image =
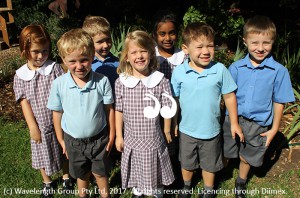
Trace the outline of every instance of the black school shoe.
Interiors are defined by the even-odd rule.
[[[191,193],[192,189],[191,186],[187,186],[185,185],[183,189],[182,188],[178,194],[178,198],[190,198],[191,197]]]
[[[235,182],[235,198],[246,198],[246,184]]]
[[[46,183],[48,184],[43,183],[41,197],[44,198],[53,198],[54,194],[55,194],[53,186],[53,182],[49,183]]]
[[[62,191],[63,195],[74,195],[74,184],[75,186],[74,181],[70,178],[66,179],[63,179],[62,184]]]

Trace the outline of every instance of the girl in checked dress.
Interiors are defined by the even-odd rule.
[[[20,35],[20,45],[21,57],[26,59],[27,63],[20,67],[16,72],[14,79],[14,90],[16,101],[20,103],[26,121],[30,132],[32,157],[32,168],[40,170],[43,180],[43,186],[42,197],[50,197],[53,192],[52,182],[50,176],[62,169],[62,152],[56,138],[52,118],[52,112],[46,106],[48,99],[50,88],[53,80],[64,73],[62,67],[58,64],[48,59],[51,48],[51,43],[49,35],[43,27],[39,25],[27,25],[22,31]],[[67,172],[64,170],[66,174],[63,176],[64,182],[63,190],[71,185]]]
[[[159,112],[163,117],[163,109],[167,107],[174,110],[169,81],[164,76],[164,74],[158,71],[158,64],[155,53],[155,45],[153,41],[145,31],[135,31],[128,34],[125,41],[124,48],[122,52],[118,69],[119,77],[115,83],[116,105],[116,147],[118,151],[122,152],[121,166],[122,188],[131,188],[135,198],[144,195],[152,195],[159,197],[163,197],[163,185],[169,185],[174,181],[174,177],[166,143],[172,141],[170,135],[171,119],[172,115],[165,116],[163,131],[161,129]],[[124,137],[122,132],[124,130]]]

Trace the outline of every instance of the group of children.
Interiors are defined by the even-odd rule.
[[[201,197],[215,197],[214,188],[215,174],[223,168],[229,158],[240,158],[239,174],[235,186],[236,197],[245,198],[247,176],[251,166],[257,167],[262,165],[264,153],[278,130],[285,103],[295,101],[287,69],[272,58],[271,51],[276,35],[275,25],[268,17],[256,16],[249,19],[244,26],[243,40],[248,49],[246,57],[232,64],[228,69],[221,63],[214,61],[214,30],[207,23],[195,22],[187,25],[182,34],[182,50],[176,48],[178,32],[175,14],[161,14],[156,15],[152,37],[145,31],[137,30],[128,33],[119,59],[110,53],[112,43],[109,23],[105,18],[97,16],[88,16],[85,20],[82,28],[73,29],[63,34],[57,43],[59,54],[68,70],[65,74],[60,65],[48,59],[51,48],[50,37],[41,25],[29,25],[22,30],[20,37],[21,56],[27,59],[27,63],[15,72],[14,87],[17,102],[21,104],[22,110],[30,131],[33,168],[40,169],[43,180],[43,197],[49,197],[51,188],[51,174],[63,169],[63,188],[67,190],[73,188],[69,175],[77,180],[79,197],[87,197],[91,173],[96,180],[101,198],[110,197],[107,173],[109,169],[107,161],[113,145],[121,152],[121,172],[122,188],[132,188],[133,197],[153,196],[163,197],[163,188],[182,178],[184,186],[178,197],[190,197],[192,176],[195,169],[201,168],[204,186]],[[220,106],[222,97],[226,107],[226,116],[223,126],[220,122],[221,115]],[[176,172],[176,160],[179,156],[181,174]],[[179,153],[175,152],[179,145]]]

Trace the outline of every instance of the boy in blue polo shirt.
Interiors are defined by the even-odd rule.
[[[112,44],[110,25],[106,18],[99,16],[87,16],[84,21],[82,27],[86,32],[90,34],[93,40],[95,48],[95,55],[92,64],[92,70],[98,73],[102,73],[103,75],[107,76],[109,80],[113,90],[114,90],[114,86],[115,80],[119,77],[116,71],[119,64],[119,59],[113,55],[110,51]]]
[[[93,41],[90,35],[81,29],[73,29],[62,35],[57,44],[60,55],[64,63],[68,67],[68,72],[55,80],[52,85],[48,102],[47,107],[53,111],[53,118],[56,135],[59,142],[62,147],[63,151],[69,159],[69,170],[72,177],[76,178],[80,197],[88,197],[89,178],[91,173],[95,176],[100,192],[101,197],[109,197],[108,184],[108,180],[106,174],[107,168],[105,164],[106,157],[114,142],[115,133],[114,112],[112,105],[113,101],[112,89],[108,80],[104,75],[91,71],[91,65],[95,51]]]
[[[278,131],[284,107],[284,103],[291,102],[295,100],[288,71],[285,67],[274,60],[271,54],[272,46],[276,37],[276,28],[274,24],[268,17],[262,16],[255,16],[247,21],[244,26],[243,39],[248,51],[246,57],[233,63],[229,68],[230,72],[238,87],[236,93],[238,108],[239,123],[242,128],[244,134],[245,140],[244,144],[237,142],[231,138],[230,129],[232,124],[226,116],[223,128],[224,130],[224,157],[229,158],[240,158],[239,174],[235,184],[235,193],[237,198],[245,198],[247,176],[251,166],[258,167],[262,165],[264,156],[267,149],[274,137]]]
[[[179,99],[179,105],[181,109],[181,120],[179,124],[179,155],[184,183],[183,193],[178,197],[190,197],[191,182],[194,170],[200,167],[202,170],[202,175],[204,183],[204,191],[202,191],[202,197],[215,197],[214,185],[215,173],[223,168],[221,138],[220,133],[221,129],[220,120],[220,103],[222,95],[229,112],[230,119],[233,124],[231,129],[233,138],[237,134],[243,141],[243,135],[240,127],[238,124],[236,98],[234,92],[237,87],[228,71],[224,65],[220,63],[212,61],[214,57],[214,31],[209,25],[199,22],[188,24],[183,33],[182,40],[183,42],[182,49],[189,57],[184,63],[176,67],[172,74],[171,81],[174,96]],[[173,123],[177,123],[175,118]]]

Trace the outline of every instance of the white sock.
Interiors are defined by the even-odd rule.
[[[135,187],[133,187],[132,189],[132,193],[135,195],[140,196],[143,194]]]

